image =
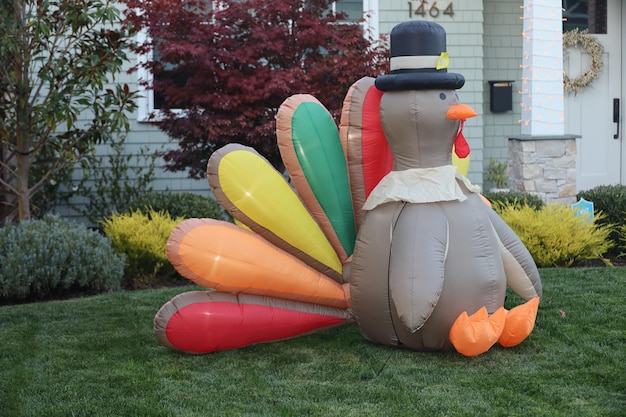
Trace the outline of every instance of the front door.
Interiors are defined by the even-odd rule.
[[[565,125],[567,133],[582,136],[577,141],[577,191],[587,190],[596,186],[626,183],[626,143],[624,139],[624,129],[621,121],[623,112],[622,69],[622,44],[623,40],[622,25],[622,0],[564,0],[564,32],[576,26],[581,30],[587,28],[604,48],[601,58],[603,65],[598,77],[580,92],[565,92]],[[580,45],[568,48],[564,55],[564,71],[573,80],[588,71],[592,62],[592,56]],[[618,123],[614,122],[614,99],[619,100]]]

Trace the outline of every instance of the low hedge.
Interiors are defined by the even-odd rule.
[[[7,224],[0,229],[0,299],[23,300],[29,298],[43,298],[73,291],[77,291],[93,293],[111,291],[119,288],[124,272],[124,255],[116,254],[109,239],[77,222],[47,214],[43,219],[23,221],[16,225]]]

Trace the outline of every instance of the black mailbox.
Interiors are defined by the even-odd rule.
[[[505,81],[488,81],[490,86],[490,111],[494,113],[501,113],[513,110],[512,99],[512,87],[513,81],[507,80]]]

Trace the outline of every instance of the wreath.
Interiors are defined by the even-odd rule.
[[[603,66],[602,56],[603,50],[603,46],[597,41],[596,37],[590,35],[587,30],[579,31],[577,27],[574,30],[563,33],[563,55],[566,56],[566,49],[570,47],[575,47],[579,45],[588,53],[591,55],[592,61],[588,69],[579,76],[572,79],[564,72],[563,75],[564,88],[566,92],[571,92],[578,93],[587,87],[598,78]]]

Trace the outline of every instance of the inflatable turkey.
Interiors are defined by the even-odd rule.
[[[447,72],[448,60],[444,28],[432,22],[411,21],[398,24],[391,32],[391,72],[384,76],[360,79],[350,88],[344,102],[339,130],[323,105],[310,95],[294,95],[284,102],[277,115],[277,143],[294,188],[254,149],[231,143],[210,156],[206,174],[217,200],[237,220],[237,225],[212,219],[188,219],[177,226],[166,245],[169,259],[181,274],[208,290],[179,294],[163,306],[155,316],[155,332],[162,345],[189,353],[206,353],[292,337],[356,322],[365,338],[376,343],[422,351],[455,350],[468,357],[483,353],[496,343],[509,347],[519,344],[533,331],[542,286],[535,263],[521,241],[478,194],[478,190],[452,163],[453,153],[464,159],[470,153],[461,131],[465,119],[477,115],[469,106],[461,104],[455,91],[465,84],[462,75]],[[503,307],[507,285],[527,302],[508,311]]]

